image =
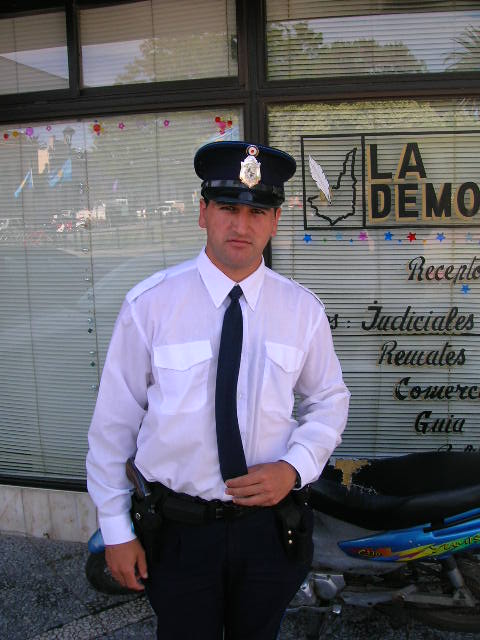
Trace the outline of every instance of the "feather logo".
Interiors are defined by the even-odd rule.
[[[331,204],[331,197],[330,186],[328,181],[320,165],[309,155],[309,162],[310,172],[313,179],[317,185],[320,191],[323,193],[329,204]]]

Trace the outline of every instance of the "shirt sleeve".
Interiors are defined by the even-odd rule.
[[[340,364],[336,355],[327,316],[322,308],[320,318],[312,334],[304,364],[296,385],[295,390],[301,397],[297,414],[298,424],[289,440],[287,453],[281,458],[294,466],[300,475],[302,486],[318,479],[331,454],[341,441],[341,436],[347,421],[350,394],[343,380]]]
[[[125,301],[115,324],[103,371],[97,401],[88,436],[89,450],[86,461],[88,490],[98,510],[100,528],[106,545],[126,542],[135,538],[130,520],[130,483],[126,477],[125,464],[129,457],[135,455],[138,432],[147,408],[147,390],[151,372],[151,359],[144,335],[136,322],[131,305]]]

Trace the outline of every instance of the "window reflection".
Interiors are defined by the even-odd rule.
[[[268,78],[273,79],[302,77],[408,73],[418,74],[463,71],[472,71],[480,69],[480,11],[424,11],[389,13],[375,13],[374,8],[360,15],[334,17],[331,2],[320,3],[331,10],[329,17],[294,18],[282,19],[281,13],[269,2],[270,14],[276,17],[267,22],[268,60]],[[315,4],[311,15],[319,14],[319,2]],[[360,10],[365,11],[365,3],[362,3]]]
[[[193,4],[187,0],[149,0],[108,7],[88,9],[80,11],[80,33],[82,49],[83,86],[97,86],[232,76],[237,74],[235,0],[214,0]]]
[[[84,477],[85,435],[92,413],[101,370],[115,319],[127,291],[143,278],[170,265],[195,256],[204,244],[204,232],[198,226],[199,181],[192,168],[195,151],[206,142],[244,137],[240,110],[225,108],[129,115],[2,127],[0,131],[0,325],[0,404],[2,410],[0,466],[5,473],[77,478]]]
[[[69,84],[65,18],[64,13],[59,12],[32,16],[0,19],[0,94],[12,94],[33,91],[38,91],[68,88]]]

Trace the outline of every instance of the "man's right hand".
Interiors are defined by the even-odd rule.
[[[125,543],[113,545],[106,545],[105,550],[105,556],[108,567],[112,575],[121,585],[133,590],[141,591],[145,588],[141,581],[148,578],[145,551],[137,538]]]

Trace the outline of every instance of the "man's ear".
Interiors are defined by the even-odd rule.
[[[274,209],[274,221],[272,230],[271,237],[274,237],[276,235],[278,227],[278,223],[281,215],[281,209],[280,207],[276,209]]]
[[[205,213],[207,206],[204,199],[202,197],[199,202],[199,218],[198,223],[200,228],[206,228],[206,220]]]

